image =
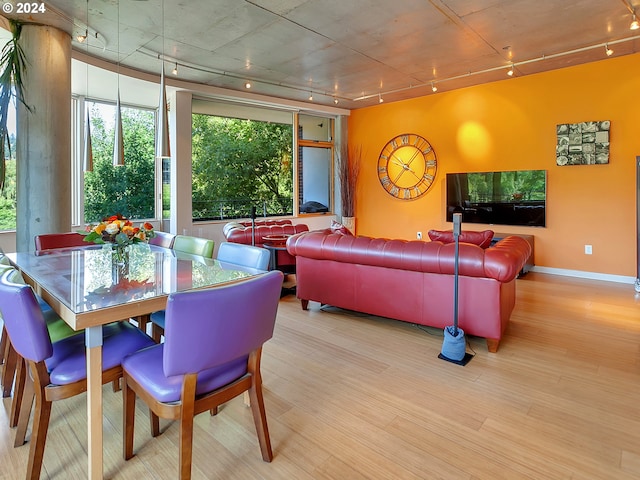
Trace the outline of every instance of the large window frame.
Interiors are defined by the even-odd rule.
[[[287,124],[291,125],[293,143],[292,147],[293,187],[291,193],[293,201],[291,214],[276,216],[293,217],[302,217],[316,212],[305,213],[301,211],[305,190],[304,185],[304,158],[301,154],[305,149],[309,151],[317,149],[326,164],[326,170],[323,174],[323,185],[326,190],[322,200],[326,202],[326,209],[317,213],[330,214],[335,213],[334,188],[335,133],[336,117],[332,115],[293,111],[255,105],[240,104],[227,101],[194,97],[192,101],[192,120],[194,115],[210,115],[216,117],[230,118]],[[301,124],[304,120],[326,125],[324,129],[324,137],[318,138],[313,136],[300,135]],[[214,218],[192,218],[193,223],[227,221],[239,218],[247,218],[243,216],[224,216],[222,213]],[[269,216],[258,207],[257,216]]]
[[[95,98],[90,98],[79,95],[73,95],[71,100],[72,104],[71,133],[72,157],[71,179],[72,191],[72,226],[77,227],[85,225],[85,174],[84,169],[86,112],[87,104],[92,103],[98,103],[115,107],[116,102]],[[154,185],[153,218],[135,218],[136,221],[154,221],[162,219],[162,163],[157,160],[154,152]],[[157,131],[158,114],[157,109],[144,106],[123,103],[120,107],[152,112],[154,127]],[[119,212],[104,212],[106,214]]]

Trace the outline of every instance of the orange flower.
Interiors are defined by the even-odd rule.
[[[94,231],[98,234],[102,234],[102,233],[105,229],[106,228],[106,224],[102,223],[100,224],[98,224],[94,229]]]
[[[149,222],[145,222],[143,225],[144,230],[153,230],[153,225]]]
[[[122,233],[126,234],[129,237],[134,235],[135,231],[133,227],[125,224],[121,229]]]

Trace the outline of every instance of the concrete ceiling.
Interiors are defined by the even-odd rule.
[[[163,57],[167,77],[245,92],[245,82],[252,82],[251,92],[307,103],[313,95],[313,103],[350,109],[373,105],[381,99],[392,101],[432,94],[432,82],[440,92],[508,78],[505,74],[513,62],[516,77],[583,63],[607,59],[605,43],[614,51],[612,57],[634,53],[640,50],[640,30],[629,30],[633,10],[637,4],[640,15],[640,0],[299,0],[52,0],[45,2],[47,13],[31,13],[31,21],[53,24],[73,34],[73,48],[78,52],[158,77]],[[89,42],[79,43],[75,37],[85,32],[88,24]],[[170,73],[177,63],[178,77]]]

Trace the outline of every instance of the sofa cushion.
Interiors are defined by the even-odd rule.
[[[323,230],[322,232],[326,234],[330,234],[333,233],[342,235],[353,236],[353,233],[342,224],[334,220],[333,219],[329,228]]]
[[[477,245],[484,249],[490,247],[494,234],[493,230],[486,230],[484,231],[461,231],[458,242],[469,243]],[[431,230],[427,233],[431,241],[439,241],[446,244],[449,243],[454,243],[453,230],[444,231],[438,230]]]

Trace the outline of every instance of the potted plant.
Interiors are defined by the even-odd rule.
[[[24,100],[24,94],[23,75],[26,69],[27,63],[24,52],[19,43],[22,28],[22,24],[14,20],[9,20],[12,37],[3,48],[0,58],[0,190],[4,189],[6,167],[5,163],[6,155],[6,150],[9,145],[9,137],[7,127],[7,121],[11,101],[14,97],[24,105],[28,111],[30,109]]]
[[[356,186],[360,168],[361,154],[361,147],[357,146],[345,146],[341,148],[338,159],[339,177],[340,184],[342,224],[355,235],[355,218],[356,196]]]

